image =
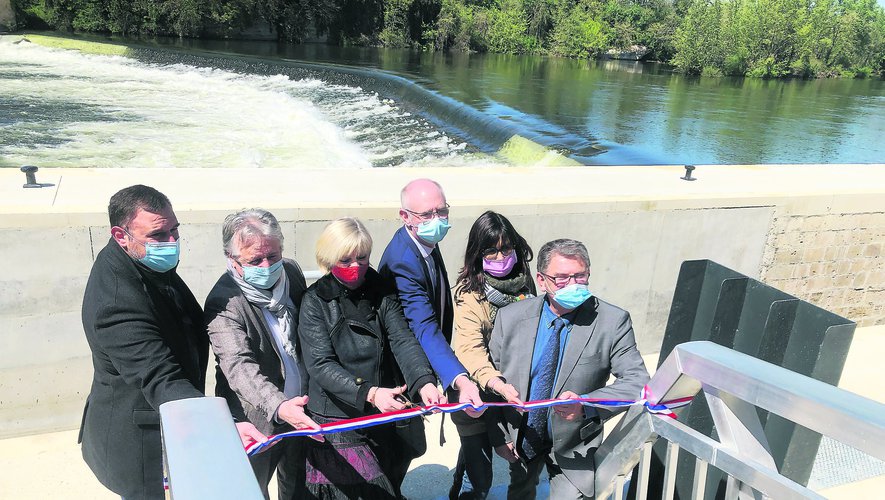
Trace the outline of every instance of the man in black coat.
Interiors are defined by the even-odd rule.
[[[179,250],[178,221],[167,197],[152,187],[134,185],[118,192],[110,199],[109,212],[111,239],[95,260],[87,285],[82,310],[83,327],[92,353],[94,376],[84,412],[80,435],[84,459],[103,485],[127,499],[165,499],[158,407],[165,402],[203,396],[208,355],[208,341],[199,304],[176,272]],[[242,439],[266,439],[250,424],[236,424]]]

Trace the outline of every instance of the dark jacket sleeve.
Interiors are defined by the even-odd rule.
[[[401,304],[394,294],[383,298],[381,318],[394,356],[407,385],[409,394],[413,401],[420,401],[419,392],[422,387],[429,383],[435,385],[436,381],[433,370],[421,346],[410,329],[404,316]]]
[[[103,303],[96,309],[94,321],[95,334],[93,338],[107,355],[115,369],[126,383],[139,388],[152,408],[158,411],[160,405],[169,401],[204,396],[188,379],[159,331],[160,327],[147,303],[149,299],[126,286],[116,273],[103,273],[104,287],[107,292],[102,294]]]
[[[356,409],[362,411],[365,407],[370,384],[365,383],[357,384],[357,377],[341,365],[331,342],[330,330],[333,325],[328,325],[323,313],[324,303],[314,292],[309,290],[304,296],[301,305],[298,329],[304,363],[311,379],[311,383],[317,383],[324,391]]]
[[[405,258],[400,259],[390,259],[382,263],[382,273],[391,276],[394,280],[404,313],[415,336],[418,340],[432,367],[439,377],[444,387],[449,389],[457,375],[467,373],[467,371],[457,358],[446,340],[435,314],[431,303],[431,299],[425,289],[419,282],[422,277],[420,270],[416,270],[406,264]]]

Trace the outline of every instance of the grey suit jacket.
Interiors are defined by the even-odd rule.
[[[649,377],[635,342],[631,321],[628,312],[593,297],[579,307],[565,348],[553,393],[554,397],[569,390],[585,397],[613,399],[638,399]],[[512,304],[498,311],[489,346],[493,362],[507,380],[525,397],[529,394],[531,363],[542,307],[547,307],[544,295]],[[586,419],[569,422],[551,413],[551,429],[553,437],[553,457],[571,483],[589,497],[594,495],[594,454],[602,439],[601,424],[595,419]],[[514,444],[518,442],[520,428],[524,423],[525,416],[509,408],[504,412],[507,430]],[[613,414],[605,410],[598,410],[603,420]],[[612,373],[618,379],[611,385],[605,386]]]
[[[274,415],[279,405],[288,398],[283,394],[284,382],[284,370],[281,358],[261,308],[249,303],[234,280],[225,271],[207,297],[204,312],[211,345],[216,356],[216,395],[226,399],[232,414],[238,421],[249,420],[263,434],[273,434],[291,429],[274,421]],[[297,334],[297,323],[301,301],[306,288],[305,280],[299,267],[293,260],[285,259],[283,267],[289,279],[290,295],[296,307],[293,319],[293,330],[291,339],[301,357]],[[303,362],[299,362],[302,386],[300,394],[306,394],[308,381]]]

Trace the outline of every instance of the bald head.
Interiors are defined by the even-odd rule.
[[[401,191],[401,208],[399,213],[405,227],[413,236],[417,237],[417,228],[419,224],[425,223],[437,215],[447,220],[448,214],[448,205],[441,186],[436,182],[430,179],[417,179],[407,184]]]
[[[437,199],[441,199],[443,204],[445,204],[445,196],[442,188],[439,183],[430,179],[423,178],[410,181],[401,191],[401,207],[414,212],[423,212],[427,210],[413,208],[415,203],[421,203],[421,200],[432,198]],[[436,205],[429,209],[436,208]]]

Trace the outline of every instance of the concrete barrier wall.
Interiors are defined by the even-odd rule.
[[[883,324],[882,260],[885,178],[870,182],[871,169],[859,170],[851,185],[865,193],[829,186],[839,192],[820,193],[821,188],[796,188],[794,194],[746,191],[741,185],[759,174],[755,170],[699,168],[697,184],[677,180],[681,169],[647,167],[640,169],[540,169],[459,171],[452,169],[323,173],[298,171],[256,172],[200,171],[95,171],[41,171],[39,180],[56,185],[45,190],[21,190],[20,172],[0,171],[0,239],[0,252],[6,267],[0,275],[0,329],[5,340],[0,359],[0,437],[76,427],[90,385],[92,367],[80,320],[82,295],[93,259],[109,239],[105,207],[112,192],[138,181],[154,185],[170,196],[183,227],[180,273],[201,302],[225,268],[219,225],[227,213],[248,206],[263,206],[274,211],[282,223],[286,240],[284,253],[298,260],[305,269],[315,269],[314,241],[326,222],[350,214],[366,221],[376,243],[371,262],[375,264],[397,226],[398,189],[410,179],[428,175],[444,184],[452,207],[452,230],[440,246],[452,281],[460,268],[470,224],[487,208],[506,214],[535,250],[553,238],[570,237],[586,242],[592,259],[591,290],[600,297],[631,311],[641,351],[649,353],[659,349],[680,264],[687,259],[709,258],[866,324]],[[256,177],[255,182],[241,182],[246,174]],[[787,177],[804,175],[793,168]]]

